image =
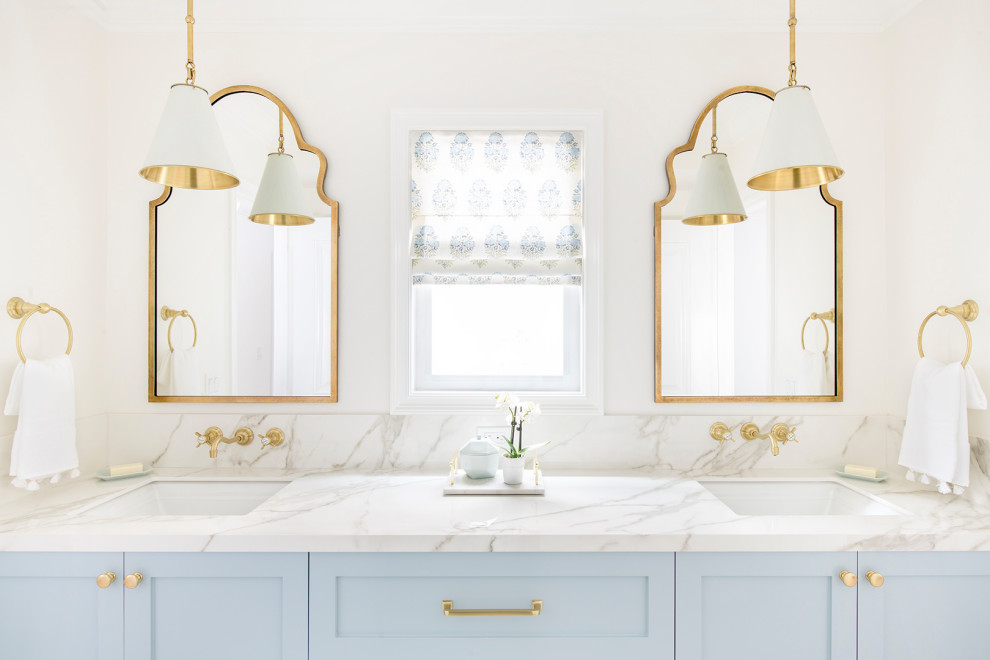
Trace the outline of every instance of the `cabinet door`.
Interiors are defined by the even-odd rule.
[[[304,553],[246,553],[127,553],[124,558],[125,576],[140,573],[143,578],[134,589],[125,589],[124,605],[126,625],[124,637],[127,660],[179,660],[205,658],[249,660],[305,660],[307,656],[307,586],[308,556]]]
[[[71,658],[75,660],[121,660],[123,656],[123,622],[122,581],[123,555],[119,553],[32,553],[4,552],[0,555],[0,657],[21,660],[51,660],[57,658]],[[100,588],[97,583],[98,575],[114,572],[117,579],[106,588]]]
[[[618,658],[625,660],[673,660],[673,553],[435,553],[341,553],[311,555],[310,657],[314,660],[359,660],[397,658],[408,660],[434,660],[441,658],[496,660],[518,657],[578,660]]]
[[[951,658],[955,660],[986,660],[990,655],[990,644],[986,635],[987,616],[990,611],[990,553],[986,552],[863,552],[859,558],[859,638],[860,660],[899,660],[907,658]],[[866,571],[875,571],[883,576],[883,586],[873,587],[865,577]]]
[[[856,574],[856,553],[677,553],[676,558],[676,658],[682,660],[856,660],[856,588],[846,587],[838,576],[843,570]]]

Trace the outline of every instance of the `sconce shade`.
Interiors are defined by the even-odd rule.
[[[701,226],[726,225],[740,222],[746,219],[746,213],[731,172],[726,154],[720,152],[703,155],[695,186],[685,212],[686,217],[682,220],[683,224]]]
[[[251,211],[250,218],[255,223],[279,226],[295,226],[312,224],[316,221],[312,215],[312,210],[306,202],[293,158],[289,153],[270,153],[268,157],[256,198]]]
[[[757,156],[755,170],[758,174],[749,179],[748,186],[754,189],[768,191],[793,190],[827,184],[840,178],[844,173],[838,162],[808,87],[797,85],[781,89],[776,93],[763,139]]]
[[[140,171],[141,176],[153,182],[173,187],[206,190],[231,189],[240,183],[234,172],[233,164],[225,145],[206,89],[190,84],[175,84],[171,88],[167,102],[144,167]]]

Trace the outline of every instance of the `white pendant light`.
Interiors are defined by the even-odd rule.
[[[284,138],[281,108],[279,114],[279,144],[277,152],[269,154],[255,200],[249,217],[254,223],[278,226],[296,226],[312,224],[316,221],[312,215],[312,207],[306,201],[293,156],[284,152]]]
[[[185,83],[172,86],[163,114],[144,165],[139,172],[141,176],[153,182],[173,187],[207,190],[234,188],[239,182],[223,140],[208,93],[204,88],[195,85],[196,72],[193,57],[193,0],[187,0],[187,75]]]
[[[795,0],[790,0],[790,58],[788,86],[776,93],[765,133],[757,156],[755,168],[757,174],[748,180],[748,187],[759,190],[774,191],[792,190],[823,185],[836,180],[844,174],[844,170],[840,167],[808,87],[796,83],[796,27]]]
[[[711,153],[705,154],[699,168],[695,186],[685,212],[684,224],[698,226],[712,226],[733,224],[745,220],[747,216],[728,163],[727,155],[717,151],[717,104],[712,111],[712,128]]]

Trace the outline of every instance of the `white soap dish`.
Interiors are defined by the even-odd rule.
[[[835,473],[841,477],[877,483],[886,481],[889,475],[889,473],[885,471],[878,471],[878,477],[871,477],[853,474],[845,472],[843,468],[836,468]]]
[[[109,468],[100,469],[95,472],[98,479],[105,481],[109,481],[144,476],[148,474],[153,470],[152,466],[142,463],[142,471],[125,474],[115,475],[110,475]]]

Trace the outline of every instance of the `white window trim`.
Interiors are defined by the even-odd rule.
[[[525,398],[540,403],[543,412],[549,414],[603,414],[602,290],[603,190],[604,169],[603,144],[603,114],[601,110],[428,110],[393,109],[391,119],[391,266],[392,270],[391,303],[392,342],[390,360],[390,410],[392,414],[494,414],[493,394],[486,392],[413,392],[412,329],[411,325],[412,281],[409,255],[410,207],[410,132],[424,130],[579,130],[584,132],[583,218],[585,241],[582,269],[584,373],[580,391],[572,393],[516,392]]]

